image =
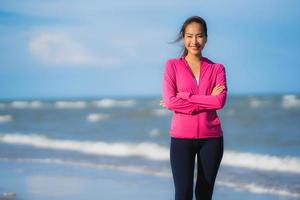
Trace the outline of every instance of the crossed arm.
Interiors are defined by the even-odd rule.
[[[216,81],[216,85],[213,89],[211,95],[195,95],[188,92],[177,92],[176,83],[176,79],[174,70],[170,62],[167,62],[163,76],[163,100],[159,101],[161,106],[171,110],[187,114],[191,114],[196,113],[202,110],[213,109],[217,110],[223,108],[225,104],[227,96],[227,87],[226,80],[225,69],[223,65],[221,65],[218,71]]]

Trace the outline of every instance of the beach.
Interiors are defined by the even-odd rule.
[[[82,200],[87,199],[108,199],[112,200],[123,199],[141,199],[145,200],[158,199],[167,199],[172,200],[174,191],[173,184],[170,174],[160,175],[140,173],[141,172],[129,172],[123,169],[113,169],[103,166],[94,167],[88,166],[82,166],[71,164],[50,164],[41,160],[31,161],[19,161],[1,160],[0,165],[1,170],[0,174],[1,178],[1,191],[13,192],[16,193],[15,198],[6,198],[9,199],[30,199],[35,200],[42,199],[46,200],[55,199],[61,200],[66,199]],[[292,198],[281,195],[257,194],[243,190],[236,190],[229,187],[225,187],[221,184],[217,182],[214,195],[214,199],[235,200],[246,198],[251,200],[276,199],[299,199],[295,197]],[[6,199],[2,197],[2,200]]]
[[[169,160],[169,145],[170,139],[168,133],[169,125],[172,113],[159,107],[159,98],[131,98],[127,99],[39,100],[20,100],[1,101],[0,109],[0,199],[30,200],[71,199],[75,200],[86,199],[94,199],[115,200],[119,199],[160,200],[174,200],[174,189]],[[299,133],[300,127],[298,123],[300,112],[299,96],[284,95],[280,96],[260,96],[230,97],[227,106],[219,113],[224,131],[224,154],[216,182],[214,196],[214,200],[293,200],[300,199],[300,148]]]

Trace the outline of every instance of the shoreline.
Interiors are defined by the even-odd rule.
[[[135,199],[139,195],[141,200],[151,200],[155,199],[160,200],[167,199],[172,200],[174,193],[173,182],[171,176],[158,176],[150,173],[148,174],[124,171],[116,169],[101,168],[96,168],[84,166],[77,166],[57,164],[15,162],[10,160],[2,161],[0,163],[1,170],[0,175],[2,180],[7,180],[5,185],[0,184],[0,192],[12,192],[16,195],[13,197],[0,197],[0,200],[12,200],[19,199],[30,200],[71,199],[75,200],[88,199],[95,199],[99,198],[104,199],[116,200],[121,198],[127,200]],[[246,194],[248,199],[280,200],[295,199],[300,199],[299,197],[282,196],[267,194],[257,194],[241,190],[241,191],[216,183],[214,194],[216,200],[220,199],[227,200],[235,200],[242,199]]]

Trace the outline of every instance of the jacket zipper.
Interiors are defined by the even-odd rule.
[[[184,57],[183,57],[185,64],[188,69],[193,77],[193,78],[198,90],[199,90],[199,86],[195,77],[189,65],[185,59]],[[198,139],[200,135],[199,130],[199,122],[200,124],[199,119],[199,115],[197,115],[197,122],[198,120],[197,127],[197,137]],[[201,65],[199,72],[200,70],[199,74],[200,72],[199,77],[199,84],[200,82],[202,73],[201,72],[202,67]],[[201,61],[200,62],[201,64]]]

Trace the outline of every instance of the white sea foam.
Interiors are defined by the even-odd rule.
[[[20,109],[24,109],[28,108],[33,109],[41,108],[41,107],[45,106],[45,103],[43,103],[40,101],[14,101],[10,103],[10,106],[14,108]]]
[[[152,111],[154,115],[159,116],[167,116],[172,114],[173,113],[166,109],[155,109]]]
[[[163,170],[159,170],[155,169],[145,166],[124,165],[102,164],[104,163],[95,163],[80,161],[69,160],[65,160],[54,158],[41,159],[39,158],[0,158],[0,161],[7,161],[28,162],[35,163],[54,164],[71,165],[84,167],[101,168],[116,170],[120,170],[121,171],[137,173],[148,174],[163,177],[171,177],[171,175],[168,169]]]
[[[269,102],[266,100],[259,99],[256,97],[250,97],[250,101],[249,104],[250,102],[250,107],[255,108],[261,107],[267,105]]]
[[[0,142],[33,146],[38,148],[42,148],[66,150],[88,154],[101,155],[125,157],[128,156],[139,156],[146,159],[157,160],[169,160],[169,148],[158,144],[149,142],[135,143],[127,143],[123,142],[115,143],[111,143],[100,141],[97,142],[93,141],[77,141],[71,140],[51,139],[41,135],[9,134],[0,134]],[[275,171],[300,174],[300,157],[292,157],[288,156],[284,157],[275,156],[264,154],[241,152],[226,150],[223,155],[222,164],[223,165],[246,168],[258,170]],[[154,128],[154,132],[158,132]]]
[[[157,128],[152,129],[149,133],[150,136],[152,137],[156,137],[160,135],[161,134],[159,129]]]
[[[284,95],[282,98],[282,106],[287,109],[291,108],[300,107],[300,99],[295,95],[289,94],[291,95]]]
[[[11,103],[11,107],[23,109],[21,108],[27,108],[29,103],[25,101],[14,101],[12,102]]]
[[[56,102],[55,102],[54,106],[59,109],[73,109],[73,108],[77,109],[81,109],[87,107],[87,102],[83,101],[58,101]]]
[[[298,157],[292,157],[288,156],[284,157],[275,156],[264,154],[249,153],[233,151],[227,150],[224,154],[222,162],[222,164],[227,165],[246,168],[262,170],[275,171],[289,172],[296,173],[300,173],[300,158]]]
[[[44,136],[38,135],[11,134],[6,134],[4,135],[0,135],[0,142],[28,145],[40,148],[42,148],[68,150],[74,151],[87,154],[103,155],[114,156],[122,156],[120,157],[129,156],[139,156],[143,157],[147,159],[160,160],[168,160],[168,149],[159,145],[154,143],[146,142],[136,144],[128,143],[114,143],[87,141],[60,140],[56,139],[51,139]]]
[[[171,170],[168,168],[164,168],[156,169],[149,167],[145,166],[127,165],[122,165],[118,164],[118,165],[98,163],[94,163],[82,161],[66,160],[54,158],[47,159],[35,158],[0,158],[0,161],[11,161],[20,162],[50,164],[67,165],[84,167],[104,169],[117,170],[125,172],[134,173],[146,174],[161,177],[172,178]],[[274,187],[270,187],[263,185],[258,184],[254,182],[248,183],[239,182],[232,180],[231,181],[216,179],[216,185],[222,186],[231,188],[238,191],[247,191],[252,193],[261,194],[267,194],[279,196],[292,197],[299,198],[300,194],[285,189]],[[19,173],[23,173],[23,171],[19,171]]]
[[[277,188],[273,187],[269,187],[261,185],[254,183],[243,183],[231,181],[221,181],[217,180],[216,183],[218,185],[232,188],[239,191],[240,190],[248,191],[252,193],[261,194],[268,194],[280,196],[295,197],[300,197],[300,194],[298,193],[292,192],[288,190],[284,189]]]
[[[12,115],[0,115],[0,123],[4,122],[8,122],[13,120],[13,119]]]
[[[135,105],[136,103],[136,101],[134,100],[117,100],[106,98],[103,99],[91,102],[96,106],[99,107],[107,108],[114,107],[130,107]]]
[[[87,116],[87,120],[91,122],[96,122],[106,120],[110,118],[110,115],[109,114],[97,113],[92,113]]]

